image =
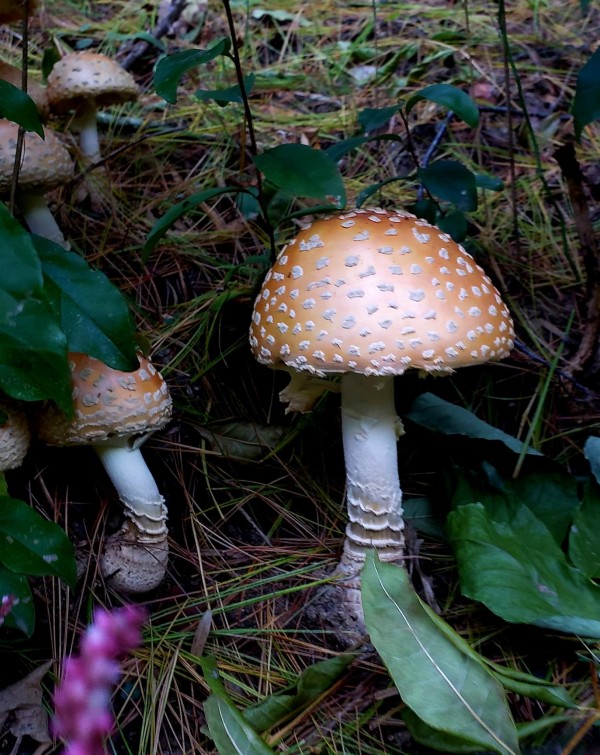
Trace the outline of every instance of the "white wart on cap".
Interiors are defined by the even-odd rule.
[[[511,316],[491,280],[463,247],[433,225],[408,213],[378,209],[361,209],[318,220],[303,230],[282,250],[264,282],[254,307],[250,336],[251,348],[259,363],[285,366],[318,375],[350,371],[366,375],[400,375],[412,367],[429,372],[448,373],[458,368],[506,358],[513,346],[514,332]]]

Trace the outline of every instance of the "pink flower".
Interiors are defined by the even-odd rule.
[[[18,599],[17,599],[12,595],[4,595],[0,600],[0,627],[4,623],[4,619],[8,616],[14,606],[18,603]]]
[[[53,727],[55,733],[68,743],[63,755],[100,755],[106,752],[104,741],[113,729],[114,719],[111,703],[111,693],[121,674],[120,661],[133,649],[141,643],[141,629],[146,617],[145,612],[137,606],[127,606],[111,611],[100,609],[95,611],[93,621],[82,637],[79,656],[67,658],[64,663],[62,681],[57,687],[54,694],[55,713]]]

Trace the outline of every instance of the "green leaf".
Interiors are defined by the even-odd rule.
[[[284,144],[254,156],[254,162],[270,183],[294,197],[308,197],[318,199],[326,199],[338,208],[344,207],[346,200],[346,194],[342,178],[335,162],[324,152],[302,144]]]
[[[366,143],[384,141],[390,141],[401,142],[402,138],[395,134],[380,134],[371,136],[359,136],[341,140],[325,149],[323,152],[336,162],[350,152]],[[391,180],[398,180],[397,177]],[[388,178],[386,183],[390,181]]]
[[[362,574],[362,597],[366,623],[372,642],[388,669],[404,702],[425,724],[450,738],[505,754],[519,752],[515,726],[511,718],[502,687],[482,665],[460,651],[434,623],[410,584],[407,573],[402,567],[379,562],[372,551],[368,556]]]
[[[274,755],[274,752],[245,720],[242,715],[227,698],[213,693],[208,698],[203,705],[210,735],[217,748],[220,755]]]
[[[597,483],[600,484],[600,438],[591,436],[585,441],[584,448],[584,454],[590,465],[591,470]]]
[[[475,174],[476,184],[478,188],[483,189],[494,191],[501,191],[504,187],[503,181],[500,178],[486,174],[478,173]]]
[[[531,471],[524,473],[518,479],[503,479],[491,465],[484,463],[482,468],[487,476],[487,480],[478,479],[474,474],[466,475],[455,468],[455,487],[452,497],[452,508],[477,502],[485,506],[487,514],[496,522],[511,522],[522,505],[526,506],[544,525],[552,535],[557,545],[561,545],[565,538],[572,519],[573,513],[579,505],[579,500],[576,480],[558,467],[541,471]]]
[[[477,126],[479,121],[479,111],[477,105],[470,96],[460,89],[452,85],[446,84],[433,84],[422,89],[409,98],[406,104],[406,113],[410,113],[415,104],[421,101],[426,100],[442,106],[453,112],[457,117],[465,122],[473,128]]]
[[[43,140],[44,136],[44,130],[37,107],[32,99],[18,87],[4,80],[0,80],[0,116],[14,122],[23,127],[27,131],[37,133]]]
[[[424,168],[418,168],[417,173],[420,180],[430,193],[443,200],[451,203],[460,210],[468,212],[477,210],[477,186],[474,174],[459,162],[452,160],[438,160]]]
[[[0,501],[0,560],[6,568],[15,573],[36,576],[55,576],[74,586],[76,579],[76,571],[73,546],[63,529],[56,524],[43,518],[30,506],[23,501],[2,497]]]
[[[423,497],[417,498],[404,498],[402,503],[403,509],[403,517],[414,529],[430,538],[443,542],[447,541],[443,522],[441,518],[435,510],[432,502],[429,498]]]
[[[40,295],[43,284],[41,265],[33,244],[31,237],[15,219],[4,204],[0,201],[0,232],[2,239],[0,246],[0,288],[15,297],[19,298],[34,294]],[[0,308],[0,320],[4,319],[4,314]]]
[[[571,109],[574,121],[574,127],[576,139],[580,139],[583,128],[590,123],[600,117],[600,49],[597,49],[578,73],[575,89],[575,93]]]
[[[590,583],[580,571],[568,565],[564,554],[545,525],[525,506],[518,506],[510,521],[494,522],[481,503],[459,506],[448,518],[448,534],[456,555],[462,592],[468,597],[483,603],[493,612],[507,621],[529,624],[600,639],[600,588]]]
[[[468,742],[460,736],[453,735],[446,731],[440,731],[429,726],[413,712],[410,708],[406,707],[401,712],[402,718],[406,724],[411,737],[418,743],[433,750],[450,753],[478,753],[481,755],[481,745],[477,743]]]
[[[413,402],[409,410],[404,416],[419,425],[435,432],[447,435],[461,435],[480,440],[498,441],[502,443],[515,453],[520,453],[524,443],[485,422],[468,410],[450,403],[431,393],[424,393]],[[527,454],[542,456],[539,452],[528,447]]]
[[[243,78],[243,92],[238,83],[227,88],[208,90],[198,89],[195,93],[195,97],[202,101],[214,100],[219,106],[225,106],[230,103],[243,103],[243,93],[249,94],[252,90],[255,80],[255,75],[251,73]]]
[[[25,575],[14,573],[6,569],[0,564],[0,596],[11,595],[15,597],[17,601],[4,621],[3,627],[18,629],[29,637],[33,634],[35,627],[35,612],[32,593]]]
[[[464,241],[468,233],[468,219],[462,211],[456,209],[445,213],[436,220],[435,224],[443,231],[447,233],[458,243]]]
[[[158,60],[154,74],[154,86],[156,93],[173,105],[177,100],[177,90],[180,80],[188,70],[207,63],[221,55],[226,55],[231,45],[229,38],[223,38],[215,43],[212,47],[206,50],[196,49],[183,51],[167,55]]]
[[[278,693],[270,696],[256,705],[245,709],[243,715],[256,731],[264,731],[283,721],[291,715],[299,712],[327,691],[341,676],[356,656],[350,652],[313,664],[303,671],[292,691]]]
[[[101,271],[91,269],[85,259],[73,252],[69,251],[47,239],[35,235],[34,243],[42,264],[48,297],[58,315],[62,329],[66,336],[68,350],[92,355],[116,369],[129,370],[137,366],[134,328],[127,304],[121,293]]]
[[[170,208],[163,217],[158,220],[150,232],[147,238],[142,251],[142,261],[145,263],[157,244],[165,235],[175,222],[189,212],[195,209],[201,204],[206,201],[220,195],[229,193],[236,194],[245,191],[234,187],[224,187],[208,189],[191,196]]]
[[[12,397],[26,401],[53,399],[65,413],[72,412],[71,377],[67,359],[67,348],[65,336],[58,324],[54,314],[46,302],[30,298],[19,303],[12,299],[12,309],[9,304],[10,297],[0,291],[0,389]]]
[[[379,129],[386,125],[391,119],[401,108],[401,104],[398,104],[381,108],[366,108],[358,114],[358,121],[361,126],[364,133],[367,134],[372,131]]]
[[[572,526],[569,535],[569,556],[573,564],[590,579],[600,579],[600,544],[598,534],[600,530],[600,493],[596,484],[591,482],[585,486],[583,498],[578,508],[574,513]]]

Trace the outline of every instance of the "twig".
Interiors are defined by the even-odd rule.
[[[187,4],[187,0],[172,0],[171,6],[168,12],[158,23],[153,30],[152,35],[155,39],[159,39],[166,34],[171,26],[178,20]],[[140,40],[134,44],[131,50],[120,63],[124,69],[129,70],[145,53],[150,48],[150,43],[144,40]]]
[[[600,274],[599,247],[595,236],[583,187],[583,176],[576,156],[573,142],[569,141],[557,149],[554,154],[566,183],[573,212],[573,218],[579,242],[579,249],[586,273],[586,311],[584,332],[577,351],[571,358],[566,371],[569,375],[581,373],[594,356],[600,334]]]
[[[15,202],[23,150],[25,131],[22,126],[19,126],[18,131],[14,163],[9,196],[9,212],[14,213]],[[22,32],[22,49],[21,87],[23,92],[27,94],[28,64],[28,33],[29,11],[29,0],[24,0],[23,5],[23,14],[21,22]]]

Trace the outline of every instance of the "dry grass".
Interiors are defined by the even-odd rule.
[[[128,663],[117,701],[120,727],[114,738],[115,753],[214,753],[205,731],[202,704],[209,690],[191,645],[203,614],[211,610],[214,623],[203,652],[213,657],[236,703],[242,708],[292,684],[304,667],[338,652],[332,638],[304,620],[314,586],[335,562],[343,536],[343,472],[335,395],[324,399],[311,416],[287,418],[276,400],[281,378],[254,364],[245,343],[253,295],[264,269],[247,258],[264,254],[269,237],[259,225],[243,218],[231,198],[216,199],[180,220],[144,265],[140,250],[155,221],[173,204],[203,188],[254,181],[241,107],[197,103],[192,92],[232,84],[232,68],[217,61],[187,76],[177,106],[168,106],[151,91],[153,52],[133,69],[145,92],[139,104],[113,111],[103,121],[107,172],[82,178],[54,198],[59,221],[74,245],[113,279],[129,299],[139,327],[171,385],[176,407],[173,424],[147,444],[147,456],[169,499],[173,559],[165,585],[145,600],[151,615],[144,648]],[[552,153],[572,129],[566,114],[576,74],[600,28],[597,8],[582,17],[577,3],[515,1],[509,9],[508,28],[525,101],[520,103],[514,78],[508,93],[494,2],[457,3],[305,4],[269,0],[233,6],[243,65],[258,76],[251,103],[259,149],[297,140],[323,147],[357,133],[357,114],[364,108],[388,105],[429,83],[450,82],[473,92],[487,109],[476,132],[453,121],[435,156],[452,157],[503,179],[505,191],[486,194],[472,221],[475,252],[509,298],[523,345],[505,367],[447,380],[440,392],[511,433],[526,436],[538,401],[544,404],[533,438],[537,447],[577,470],[582,467],[580,443],[600,425],[598,396],[592,383],[567,394],[561,379],[540,395],[540,375],[556,354],[571,310],[576,312],[565,357],[584,328],[583,271],[565,187]],[[95,560],[105,532],[119,521],[111,490],[86,450],[55,451],[39,448],[14,484],[38,508],[64,522],[88,558],[85,576],[74,595],[47,584],[37,585],[39,630],[33,643],[18,646],[30,663],[51,655],[58,660],[72,650],[93,604],[118,605],[123,599],[100,582]],[[269,735],[275,749],[291,753],[419,753],[405,733],[399,700],[382,665],[369,654],[356,661],[320,703]],[[574,681],[581,700],[591,702],[587,668],[576,661],[577,643],[507,626],[459,596],[452,559],[445,547],[425,540],[420,569],[432,579],[445,617],[479,649],[497,659],[545,674],[559,682]],[[156,23],[156,4],[113,0],[91,3],[52,0],[31,26],[31,67],[39,71],[43,52],[53,42],[63,48],[85,40],[110,53],[123,52],[122,36],[146,31]],[[406,172],[410,162],[396,143],[381,143],[348,155],[342,166],[350,203],[365,186]],[[163,41],[170,50],[207,46],[228,33],[220,3],[199,4],[196,24]],[[421,451],[402,443],[404,484],[411,495],[426,493],[433,478]],[[590,183],[590,209],[597,222],[599,130],[588,128],[578,154]],[[444,114],[423,104],[410,120],[417,154],[424,155]],[[379,201],[406,206],[415,200],[415,182],[399,181],[386,186]],[[515,697],[512,708],[518,721],[535,721],[556,711]],[[1,29],[0,57],[15,63],[20,56],[18,33]],[[87,181],[104,198],[99,210],[75,197]],[[559,742],[562,727],[539,733],[530,743]],[[519,111],[527,105],[535,137],[517,113],[508,122],[507,104]],[[405,406],[421,387],[411,377],[399,402]],[[286,11],[290,21],[252,14],[259,9]],[[581,725],[576,712],[562,742]],[[403,136],[402,121],[393,119],[390,129]],[[232,443],[232,433],[246,438],[242,447]],[[60,119],[51,125],[64,132],[69,123]],[[373,78],[356,83],[372,67]]]

